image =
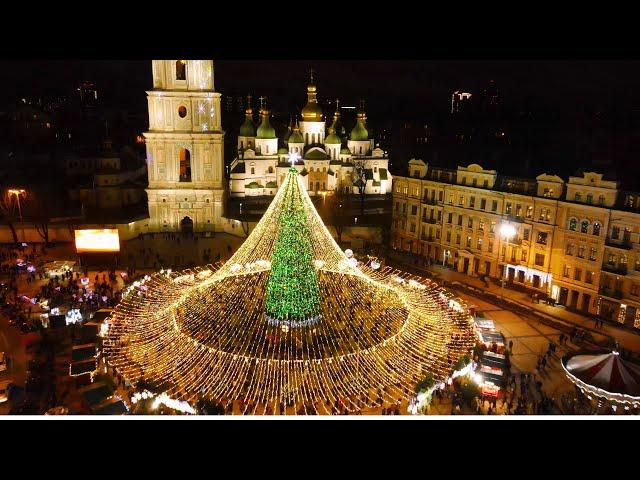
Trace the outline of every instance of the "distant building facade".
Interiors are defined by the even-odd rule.
[[[496,170],[486,170],[475,164],[451,170],[430,167],[419,159],[409,161],[409,176],[394,178],[392,234],[392,246],[418,254],[472,276],[486,276],[505,280],[508,284],[548,295],[558,303],[579,311],[595,314],[640,328],[640,194],[622,191],[617,182],[606,180],[601,174],[590,172],[569,178],[568,182],[555,175],[543,174],[534,179],[521,179],[500,176]]]

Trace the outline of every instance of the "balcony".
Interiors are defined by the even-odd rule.
[[[617,248],[627,250],[629,250],[633,248],[632,242],[628,239],[620,240],[616,240],[608,238],[606,238],[605,241],[605,245],[609,247]]]
[[[421,203],[428,205],[434,205],[434,206],[439,204],[438,200],[434,198],[423,197]]]
[[[519,223],[524,223],[524,219],[522,216],[518,216],[513,214],[506,214],[507,221]]]
[[[437,222],[438,221],[434,218],[430,218],[422,217],[422,222],[425,223],[432,224],[436,224]]]
[[[421,236],[421,240],[429,242],[434,242],[435,240],[433,236],[429,236],[429,235],[422,234]]]
[[[623,298],[623,292],[620,290],[615,290],[611,288],[607,287],[600,287],[599,292],[602,295],[607,296],[612,298],[621,299]]]
[[[615,264],[605,263],[601,266],[603,271],[619,275],[627,275],[627,266],[625,265]]]

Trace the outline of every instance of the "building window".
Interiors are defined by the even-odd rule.
[[[566,247],[566,251],[565,254],[570,256],[573,255],[574,251],[574,245],[571,243],[567,243]]]
[[[187,108],[184,106],[180,106],[178,110],[178,114],[180,118],[185,118],[187,114]]]
[[[515,215],[518,217],[521,217],[522,215],[522,206],[518,204],[516,206],[516,211]]]
[[[448,224],[452,224],[452,217],[453,215],[450,211],[448,214],[448,218],[447,222]]]
[[[473,227],[473,219],[470,217],[468,220],[468,228],[472,229]]]
[[[616,260],[616,256],[614,254],[610,253],[608,255],[608,263],[611,264],[615,264]]]
[[[449,200],[449,204],[453,204],[454,200],[454,195],[452,194],[450,194]]]
[[[496,223],[497,222],[492,221],[490,225],[490,233],[495,233]]]
[[[446,242],[449,243],[451,242],[451,232],[449,231],[447,231],[446,236]]]
[[[412,223],[411,222],[410,231],[411,233],[415,233],[416,229],[416,224]]]
[[[531,219],[533,215],[533,206],[529,205],[530,206],[527,206],[526,214],[526,218]]]
[[[577,219],[573,218],[571,218],[569,224],[569,230],[574,231],[576,231],[577,227]]]
[[[456,234],[456,244],[459,245],[460,245],[460,242],[461,238],[460,234]]]
[[[527,241],[529,240],[529,236],[530,230],[528,229],[524,229],[523,232],[523,240]]]
[[[470,208],[474,208],[475,204],[475,197],[473,196],[470,197],[470,202],[469,206]]]
[[[268,173],[271,174],[273,173],[273,168],[271,165],[268,169]]]
[[[185,60],[179,60],[177,61],[176,62],[176,80],[186,80],[186,69],[187,61]]]
[[[587,194],[586,200],[588,204],[592,204],[593,202],[593,196],[590,192],[589,194]]]
[[[480,219],[479,222],[478,226],[478,230],[483,231],[484,231],[485,223],[486,222],[482,219]]]
[[[597,256],[597,249],[594,247],[590,247],[590,249],[589,260],[594,261],[596,260]]]
[[[581,194],[579,193],[575,193],[574,198],[575,201],[577,202],[581,202]]]
[[[535,258],[535,265],[540,266],[544,266],[545,255],[543,254],[536,253]]]
[[[604,195],[600,195],[598,199],[598,204],[602,206],[603,206],[605,202],[605,198]]]
[[[462,226],[463,217],[462,215],[458,215],[458,217],[457,222],[458,226]]]
[[[578,248],[578,252],[577,256],[580,258],[584,258],[585,250],[585,246],[581,245]]]
[[[611,235],[612,239],[617,239],[619,238],[620,228],[617,226],[613,226]]]
[[[440,210],[438,210],[437,215],[437,220],[439,223],[442,219],[442,211]]]
[[[443,191],[439,191],[438,194],[438,201],[441,202],[443,201]]]
[[[636,271],[640,271],[640,257],[636,257],[635,262],[635,269]]]
[[[627,257],[624,253],[620,258],[620,264],[624,266],[626,266],[627,262]]]
[[[595,222],[593,225],[593,229],[592,231],[594,236],[599,236],[600,232],[601,226],[598,222]]]
[[[570,276],[570,266],[566,265],[564,265],[563,273],[563,277],[569,278]]]
[[[548,209],[544,208],[543,207],[540,211],[540,214],[539,221],[545,221],[545,222],[550,220],[550,212]]]
[[[588,233],[589,226],[589,222],[587,220],[583,220],[581,224],[581,233]]]
[[[538,232],[537,237],[537,243],[545,245],[547,244],[548,233],[546,232]]]
[[[588,284],[593,284],[594,274],[594,272],[592,271],[587,271],[586,274],[585,282]]]
[[[191,182],[191,167],[190,154],[189,150],[182,148],[179,152],[179,182]]]
[[[497,200],[493,200],[492,203],[492,207],[491,211],[494,212],[498,211],[497,210],[498,203]]]
[[[467,248],[471,248],[472,238],[473,237],[469,236],[467,238],[466,244]]]
[[[483,187],[486,188],[488,187],[488,180],[485,179],[483,182]]]
[[[480,209],[485,210],[486,208],[486,199],[482,198],[484,199],[481,199],[480,204]]]
[[[511,215],[512,211],[512,206],[510,202],[507,202],[505,208],[505,212],[507,215]]]
[[[493,241],[491,238],[488,242],[488,250],[487,248],[488,253],[492,253],[493,251]]]
[[[477,241],[477,249],[479,250],[483,249],[482,248],[483,239],[482,238],[478,238]]]
[[[526,262],[527,260],[527,250],[523,249],[521,252],[521,260],[522,262]]]
[[[255,175],[255,167],[251,167],[251,175]]]
[[[417,207],[416,205],[412,205],[411,208],[411,215],[413,215],[413,216],[417,215]]]
[[[465,197],[462,195],[460,195],[459,198],[459,204],[460,206],[464,206],[465,201]]]
[[[581,281],[581,270],[580,268],[576,268],[574,272],[574,280]]]
[[[639,292],[639,285],[637,284],[633,284],[631,285],[630,294],[634,296],[638,296]]]

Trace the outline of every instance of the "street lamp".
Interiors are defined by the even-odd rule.
[[[24,227],[22,215],[21,210],[21,205],[20,200],[21,196],[26,196],[26,191],[23,189],[17,189],[13,188],[15,189],[8,189],[7,192],[9,196],[15,196],[18,206],[19,216],[21,224],[23,236],[23,241],[25,240]]]
[[[515,227],[508,223],[501,223],[499,230],[500,237],[508,242],[517,234]],[[502,273],[501,284],[501,298],[504,299],[504,289],[506,269],[506,244],[505,246],[503,256],[503,264],[505,269]]]

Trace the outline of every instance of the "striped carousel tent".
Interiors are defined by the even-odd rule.
[[[606,354],[578,355],[563,358],[562,364],[568,378],[584,392],[615,403],[620,403],[640,407],[640,367],[622,359],[616,350]]]

